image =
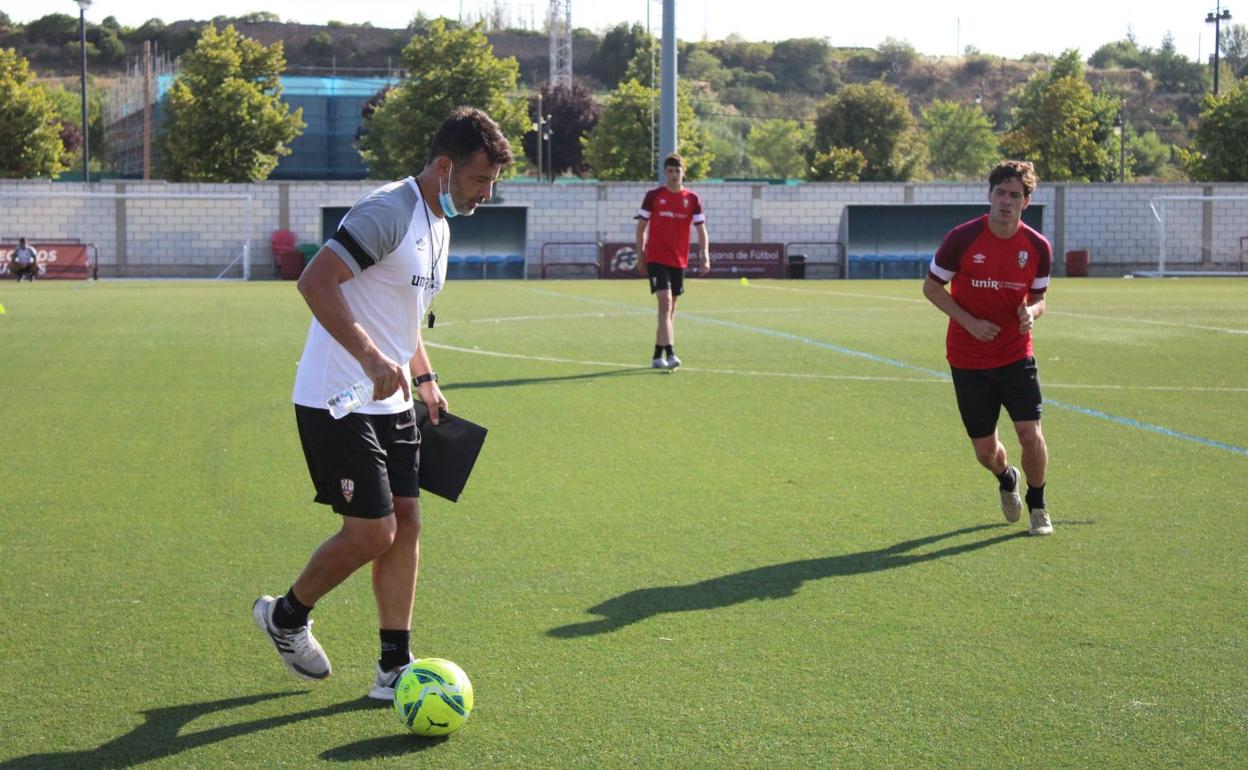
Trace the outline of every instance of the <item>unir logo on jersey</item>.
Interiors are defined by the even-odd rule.
[[[354,482],[350,479],[341,479],[340,483],[344,499],[348,503],[350,503],[353,497],[354,491]]]
[[[1025,267],[1028,261],[1029,256],[1028,251],[1024,250],[1018,252],[1018,264],[1020,268]]]

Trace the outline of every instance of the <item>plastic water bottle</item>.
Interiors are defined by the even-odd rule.
[[[371,402],[374,385],[370,380],[364,380],[355,383],[348,387],[336,393],[327,400],[327,406],[331,415],[335,419],[339,419]]]

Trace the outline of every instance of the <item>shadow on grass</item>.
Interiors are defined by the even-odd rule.
[[[638,589],[607,600],[590,608],[588,612],[603,618],[549,629],[548,635],[559,638],[572,638],[611,632],[640,621],[665,613],[721,608],[752,600],[777,599],[793,596],[804,582],[832,577],[856,575],[902,567],[973,551],[1027,535],[1026,531],[1011,529],[1010,533],[914,555],[906,552],[952,537],[1011,526],[1006,523],[969,527],[906,541],[881,549],[828,557],[801,560],[752,569],[691,584]]]
[[[608,377],[625,376],[647,374],[652,371],[650,366],[633,368],[619,369],[597,372],[558,376],[472,382],[448,383],[441,390],[448,391],[474,389],[490,389],[495,388],[545,384],[571,381],[590,380]]]
[[[409,756],[414,753],[436,747],[447,741],[450,736],[425,737],[407,733],[364,740],[326,751],[321,754],[320,758],[327,761],[345,762]]]
[[[306,694],[306,692],[283,692],[246,696],[142,711],[145,721],[130,732],[90,750],[33,754],[0,763],[0,768],[11,769],[90,768],[94,769],[126,768],[152,761],[175,756],[187,750],[303,720],[331,716],[352,711],[378,708],[378,702],[365,697],[309,710],[216,727],[196,732],[183,733],[182,729],[195,719],[211,713],[251,705],[273,699]],[[418,750],[423,746],[408,740],[407,751]]]

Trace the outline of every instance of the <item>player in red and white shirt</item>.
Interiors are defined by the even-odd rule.
[[[704,275],[710,271],[709,239],[699,196],[682,186],[684,169],[682,156],[671,152],[664,160],[665,185],[647,191],[637,215],[636,244],[639,273],[649,279],[651,293],[656,295],[658,304],[658,321],[652,367],[671,370],[681,366],[681,361],[674,351],[674,313],[677,299],[684,291],[683,283],[684,271],[688,265],[691,225],[697,227],[701,259],[699,273]]]
[[[950,230],[934,256],[923,289],[924,296],[949,317],[946,345],[959,410],[978,461],[998,477],[1002,512],[1010,523],[1020,519],[1023,499],[1019,495],[1019,470],[1008,464],[1005,446],[998,439],[997,422],[1003,405],[1013,421],[1022,451],[1022,466],[1027,482],[1026,502],[1030,513],[1030,535],[1049,535],[1053,530],[1045,499],[1048,449],[1040,426],[1042,399],[1031,335],[1034,321],[1044,313],[1052,256],[1051,246],[1044,236],[1020,221],[1038,181],[1031,162],[1003,161],[989,174],[989,213]]]

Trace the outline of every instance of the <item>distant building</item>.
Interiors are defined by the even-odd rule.
[[[275,180],[350,180],[367,178],[368,171],[355,147],[356,135],[362,124],[362,110],[370,99],[387,86],[399,82],[396,77],[282,76],[283,100],[292,110],[302,108],[306,129],[288,145],[292,154],[280,158],[276,168],[269,178]],[[115,172],[123,178],[143,178],[143,91],[140,74],[137,86],[132,79],[116,91],[106,118],[110,160]],[[155,86],[152,135],[154,144],[163,118],[162,99],[176,77],[171,71],[153,76]],[[153,147],[153,166],[158,168],[157,149]]]

